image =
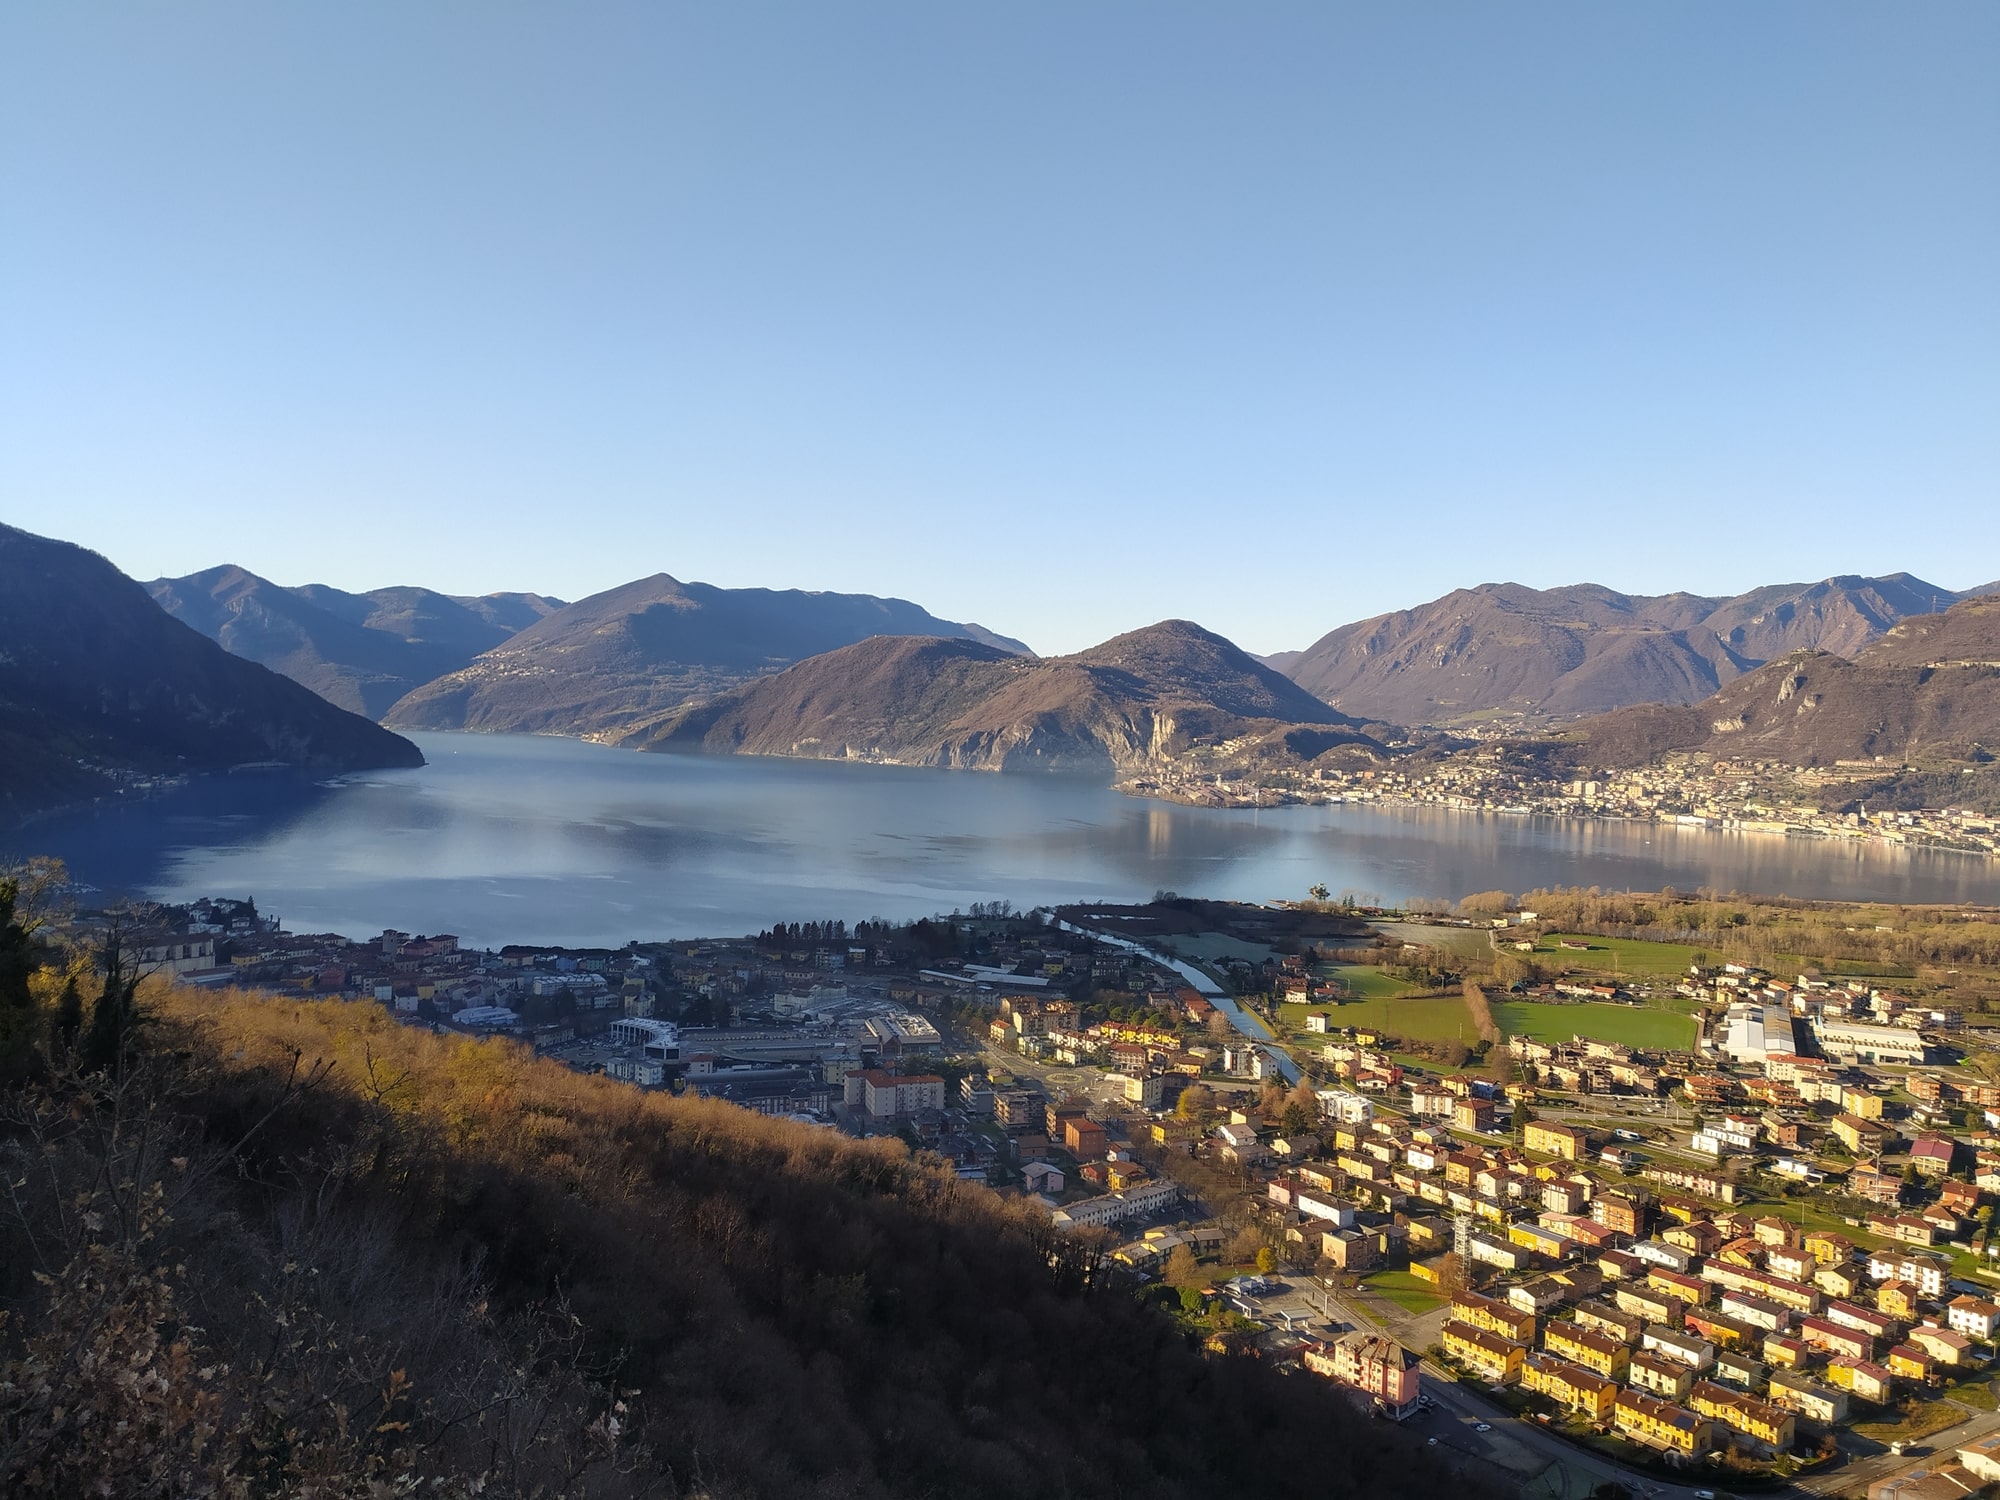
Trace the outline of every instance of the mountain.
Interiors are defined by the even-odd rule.
[[[0,766],[0,815],[15,815],[51,803],[102,792],[121,774],[218,770],[245,763],[276,761],[321,772],[423,764],[416,746],[255,663],[243,660],[161,611],[141,585],[84,548],[0,525]]]
[[[974,626],[945,621],[904,600],[831,593],[720,588],[658,574],[582,600],[554,612],[463,666],[413,690],[388,710],[384,721],[405,728],[614,735],[679,708],[691,700],[722,691],[816,655],[880,636],[947,637],[971,642],[998,655],[1028,655],[1025,645]]]
[[[1381,743],[1368,727],[1334,710],[1229,642],[1188,621],[1168,620],[1066,658],[1025,659],[967,640],[882,637],[838,649],[633,730],[622,741],[649,749],[829,758],[1002,771],[1043,770],[1119,775],[1182,763],[1192,754],[1308,759],[1342,745],[1379,754]]]
[[[1673,750],[1812,766],[1878,759],[1890,764],[1960,762],[1981,759],[2000,749],[2000,596],[1968,598],[1943,613],[1904,620],[1851,660],[1823,651],[1797,651],[1746,674],[1694,706],[1646,705],[1582,721],[1557,737],[1584,763],[1609,768],[1643,765]]]
[[[1348,714],[1400,723],[1466,727],[1508,718],[1532,725],[1580,717],[1639,703],[1693,704],[1762,664],[1805,648],[1851,657],[1906,617],[1928,614],[1962,597],[1902,573],[1879,578],[1844,576],[1815,583],[1770,586],[1728,599],[1693,595],[1631,596],[1589,583],[1543,591],[1505,583],[1458,590],[1428,604],[1342,626],[1297,655],[1284,670],[1300,684]]]
[[[162,608],[235,654],[272,668],[344,708],[376,719],[410,690],[466,665],[475,657],[561,607],[561,602],[530,594],[500,594],[465,600],[414,587],[392,587],[356,595],[322,585],[283,587],[231,564],[179,578],[156,580],[146,586]]]

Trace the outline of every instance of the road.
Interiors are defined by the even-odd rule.
[[[1195,965],[1131,939],[1082,927],[1057,919],[1054,924],[1062,930],[1126,949],[1179,974],[1199,994],[1221,1011],[1239,1033],[1261,1044],[1263,1050],[1288,1084],[1297,1084],[1303,1076],[1301,1068],[1277,1043],[1267,1024],[1259,1017],[1247,1011],[1213,978]]]
[[[2000,1431],[2000,1412],[1968,1412],[1966,1420],[1910,1444],[1910,1450],[1899,1456],[1884,1452],[1851,1456],[1841,1467],[1801,1479],[1795,1487],[1808,1494],[1826,1496],[1857,1496],[1865,1494],[1870,1485],[1897,1472],[1949,1457],[1952,1451]]]
[[[1458,1455],[1466,1463],[1500,1471],[1507,1481],[1535,1500],[1579,1500],[1599,1484],[1615,1480],[1650,1500],[1692,1500],[1699,1488],[1722,1488],[1704,1474],[1682,1485],[1634,1471],[1511,1413],[1426,1362],[1420,1370],[1420,1390],[1434,1404],[1406,1422],[1432,1445]],[[1442,1309],[1414,1317],[1379,1299],[1339,1292],[1316,1278],[1301,1275],[1281,1278],[1281,1289],[1266,1297],[1244,1297],[1254,1316],[1275,1327],[1322,1338],[1356,1328],[1383,1329],[1412,1350],[1434,1343]],[[1843,1471],[1842,1482],[1829,1482],[1820,1493],[1846,1493],[1854,1481]],[[1990,1419],[2000,1426],[2000,1413]]]

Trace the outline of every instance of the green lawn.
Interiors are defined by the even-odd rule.
[[[1419,1278],[1406,1271],[1384,1271],[1362,1277],[1360,1283],[1416,1317],[1443,1305],[1447,1300],[1434,1285]]]
[[[1645,1049],[1692,1050],[1697,1028],[1689,1007],[1654,1004],[1643,1008],[1610,1004],[1553,1004],[1538,1002],[1504,1001],[1490,1005],[1495,1019],[1506,1034],[1523,1034],[1542,1041],[1567,1041],[1576,1034]]]
[[[1540,959],[1552,959],[1576,969],[1628,977],[1659,978],[1685,974],[1699,950],[1688,945],[1571,934],[1549,934],[1542,938],[1531,956]],[[1570,950],[1559,947],[1558,938],[1589,944],[1587,951]]]
[[[1340,983],[1345,994],[1356,1000],[1367,1001],[1396,999],[1413,992],[1416,987],[1376,966],[1368,965],[1326,965],[1328,976]]]
[[[1303,1030],[1307,1013],[1327,1013],[1335,1026],[1375,1030],[1420,1041],[1459,1039],[1470,1044],[1478,1040],[1462,997],[1415,999],[1381,999],[1347,1002],[1337,1005],[1281,1005],[1279,1009],[1284,1028],[1293,1032]]]

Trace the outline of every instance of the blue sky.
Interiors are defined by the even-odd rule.
[[[1304,645],[1331,626],[1487,579],[1728,593],[1764,582],[1906,568],[1949,588],[2000,576],[2000,6],[1700,5],[650,4],[47,4],[0,9],[0,518],[89,544],[141,578],[233,560],[281,581],[587,593],[657,569],[714,582],[890,592],[1062,651],[1170,614],[1194,617],[1259,651]]]

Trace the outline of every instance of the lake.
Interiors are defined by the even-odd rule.
[[[321,784],[255,777],[209,779],[151,802],[55,819],[0,835],[0,853],[61,855],[80,882],[182,902],[205,894],[253,897],[294,931],[448,931],[479,947],[511,942],[620,946],[627,940],[746,934],[780,920],[908,918],[1004,898],[1021,907],[1083,899],[1143,900],[1158,890],[1254,901],[1303,897],[1314,882],[1388,901],[1562,885],[1732,890],[1803,897],[2000,902],[2000,863],[1950,853],[1647,825],[1356,805],[1220,811],[1133,799],[1084,781],[806,761],[645,754],[541,736],[413,735],[431,763],[423,769],[360,774]]]

